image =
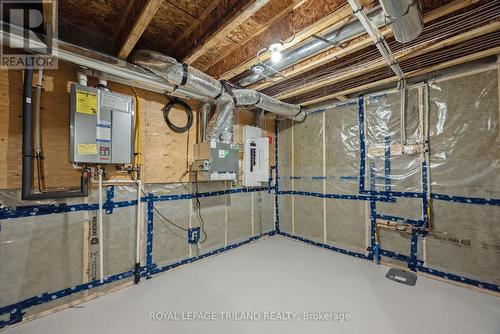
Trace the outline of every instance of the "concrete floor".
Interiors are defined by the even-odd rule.
[[[397,334],[464,333],[500,334],[500,299],[423,277],[419,277],[416,287],[410,287],[387,280],[385,274],[388,268],[323,249],[279,237],[259,241],[218,256],[200,261],[107,296],[7,330],[5,334],[24,333],[78,334],[99,333],[230,333],[393,333]],[[182,320],[195,314],[190,312],[259,312],[253,317],[260,317],[261,321],[223,320],[220,313],[214,314],[215,320]],[[304,312],[348,313],[351,318],[346,321],[307,321],[303,319]],[[265,312],[297,312],[298,320],[261,320],[279,315]],[[150,320],[150,312],[164,312],[169,316],[175,316],[181,320]]]

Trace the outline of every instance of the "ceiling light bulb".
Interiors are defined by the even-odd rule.
[[[268,49],[271,53],[271,60],[273,63],[277,63],[281,61],[282,57],[281,50],[283,46],[282,43],[272,43],[269,47]]]
[[[271,56],[271,60],[273,63],[277,63],[281,61],[282,57],[282,56],[280,51],[274,51]]]

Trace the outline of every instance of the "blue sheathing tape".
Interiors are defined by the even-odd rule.
[[[280,232],[279,209],[279,175],[278,152],[278,138],[279,120],[275,120],[275,155],[275,187],[274,185],[275,194],[274,198],[275,202],[275,230],[278,234]]]
[[[23,311],[28,308],[46,303],[80,292],[95,288],[104,285],[125,279],[133,276],[133,271],[127,271],[107,277],[105,278],[103,284],[98,280],[78,285],[68,288],[53,292],[44,293],[40,295],[26,299],[17,303],[0,308],[0,315],[3,314],[10,313],[10,319],[7,321],[0,321],[0,328],[22,321]],[[145,269],[141,268],[141,272]]]
[[[250,237],[250,238],[240,242],[228,245],[228,246],[214,250],[204,254],[198,256],[185,259],[175,263],[155,268],[150,271],[151,274],[156,274],[170,270],[175,268],[179,266],[194,262],[208,257],[222,253],[227,251],[241,246],[257,240],[265,236],[272,236],[277,233],[274,231],[270,231],[257,236]]]
[[[359,112],[358,111],[359,131],[359,136],[360,154],[359,177],[359,189],[360,193],[365,191],[365,156],[366,152],[365,151],[366,147],[365,142],[365,136],[364,123],[365,125],[364,116],[364,99],[361,95],[358,100]]]
[[[416,266],[417,271],[426,273],[446,279],[478,287],[484,289],[490,290],[498,292],[500,291],[500,286],[493,284],[473,279],[468,278],[453,274],[433,269],[420,265]]]
[[[385,178],[385,191],[389,193],[392,189],[391,188],[391,140],[390,136],[386,136],[385,139],[384,166]]]
[[[115,186],[113,185],[109,185],[108,187],[107,185],[106,196],[106,201],[103,205],[103,208],[105,204],[106,205],[105,212],[105,214],[112,214],[114,209],[113,202],[115,191]]]
[[[404,262],[409,263],[411,260],[410,256],[409,256],[392,251],[381,249],[380,248],[380,253],[382,256],[390,258]],[[417,262],[419,265],[423,265],[423,261],[417,260]]]
[[[377,201],[386,202],[394,202],[394,199],[388,199],[387,197],[383,196],[358,195],[334,194],[327,194],[312,192],[300,191],[284,190],[278,192],[278,195],[288,195],[309,196],[323,198],[337,199],[348,200],[355,200],[368,201],[372,199],[376,199]]]
[[[487,205],[500,206],[500,199],[483,198],[469,197],[455,196],[451,195],[439,194],[432,193],[430,198],[443,201],[448,201],[457,203],[474,204],[483,205]]]
[[[416,271],[418,251],[418,235],[417,231],[412,231],[410,243],[410,258],[408,262],[408,266],[412,271]]]
[[[307,243],[308,244],[316,246],[327,249],[347,255],[353,256],[358,258],[367,259],[367,256],[363,254],[336,247],[334,246],[318,242],[311,240],[295,235],[283,232],[278,232],[279,235],[292,239]]]
[[[111,283],[133,277],[133,271],[127,271],[104,278],[103,284],[98,280],[78,285],[65,289],[53,292],[46,293],[6,306],[0,308],[0,315],[10,313],[10,319],[6,321],[0,321],[0,328],[23,321],[22,320],[24,310],[34,306],[43,304],[80,292],[88,290]],[[266,236],[272,236],[276,234],[274,230],[261,235],[255,236],[240,242],[232,244],[222,248],[214,250],[196,257],[189,258],[166,266],[160,267],[154,264],[140,268],[141,277],[149,278],[152,275],[166,271],[188,263],[191,263],[202,259],[211,256],[239,247]]]
[[[146,258],[146,266],[149,267],[153,264],[153,235],[154,227],[153,223],[154,219],[154,198],[153,194],[149,193],[147,197],[147,235]]]
[[[427,184],[428,172],[427,165],[426,160],[422,161],[422,189],[423,191],[422,202],[423,228],[427,228],[429,227],[428,206],[428,192],[429,190]]]

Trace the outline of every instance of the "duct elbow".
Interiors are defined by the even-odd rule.
[[[392,28],[396,40],[401,43],[407,43],[417,38],[423,30],[423,19],[419,1],[417,0],[380,0],[380,3],[386,16],[392,21]]]

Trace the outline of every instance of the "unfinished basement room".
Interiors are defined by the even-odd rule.
[[[500,334],[500,0],[0,0],[0,334],[189,334],[193,333]]]

